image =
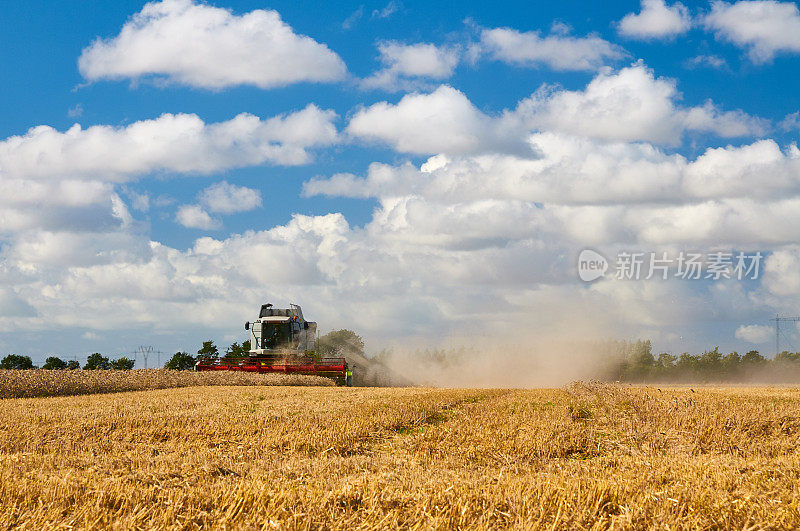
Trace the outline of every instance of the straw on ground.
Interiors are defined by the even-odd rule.
[[[191,529],[202,526],[241,528],[333,528],[419,526],[445,529],[558,526],[564,528],[622,527],[793,528],[800,526],[800,461],[798,452],[800,391],[791,389],[659,389],[577,384],[561,390],[502,391],[309,387],[203,387],[88,396],[5,400],[0,427],[0,527],[44,528],[57,526]]]

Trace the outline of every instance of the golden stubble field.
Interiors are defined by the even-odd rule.
[[[384,528],[388,527],[481,528],[510,527],[629,528],[795,528],[800,526],[800,458],[800,389],[705,388],[701,389],[631,388],[597,384],[576,384],[560,390],[496,390],[382,389],[315,387],[199,387],[85,396],[3,400],[0,421],[0,528],[97,527],[138,528]]]

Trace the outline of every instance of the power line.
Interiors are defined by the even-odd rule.
[[[156,367],[161,369],[161,355],[165,353],[159,350],[155,350],[153,346],[139,346],[137,350],[133,353],[135,357],[136,353],[141,356],[143,360],[144,368],[147,369],[148,367],[148,361],[151,355],[155,354],[157,357],[157,363]]]
[[[144,367],[146,370],[148,367],[148,360],[154,349],[153,346],[139,346],[138,349],[139,354],[143,357]]]
[[[776,317],[769,320],[775,322],[775,354],[776,356],[781,352],[780,347],[780,338],[782,334],[787,343],[791,348],[791,339],[787,335],[781,328],[781,323],[786,322],[800,322],[800,316],[788,317],[782,317],[777,314],[776,313]]]

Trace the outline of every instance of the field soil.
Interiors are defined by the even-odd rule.
[[[570,528],[797,528],[800,524],[800,390],[785,388],[639,388],[579,383],[560,390],[455,390],[410,388],[388,389],[317,387],[195,387],[84,396],[3,400],[0,427],[0,528],[104,527],[193,529],[203,526],[234,528],[384,528],[396,526],[435,528],[559,527]]]

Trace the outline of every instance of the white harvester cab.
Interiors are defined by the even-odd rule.
[[[251,356],[259,356],[282,353],[291,353],[297,355],[302,355],[316,351],[316,343],[317,323],[305,321],[300,305],[290,304],[290,308],[286,309],[274,308],[272,304],[265,304],[261,306],[258,318],[253,323],[245,322],[245,330],[250,330]]]

